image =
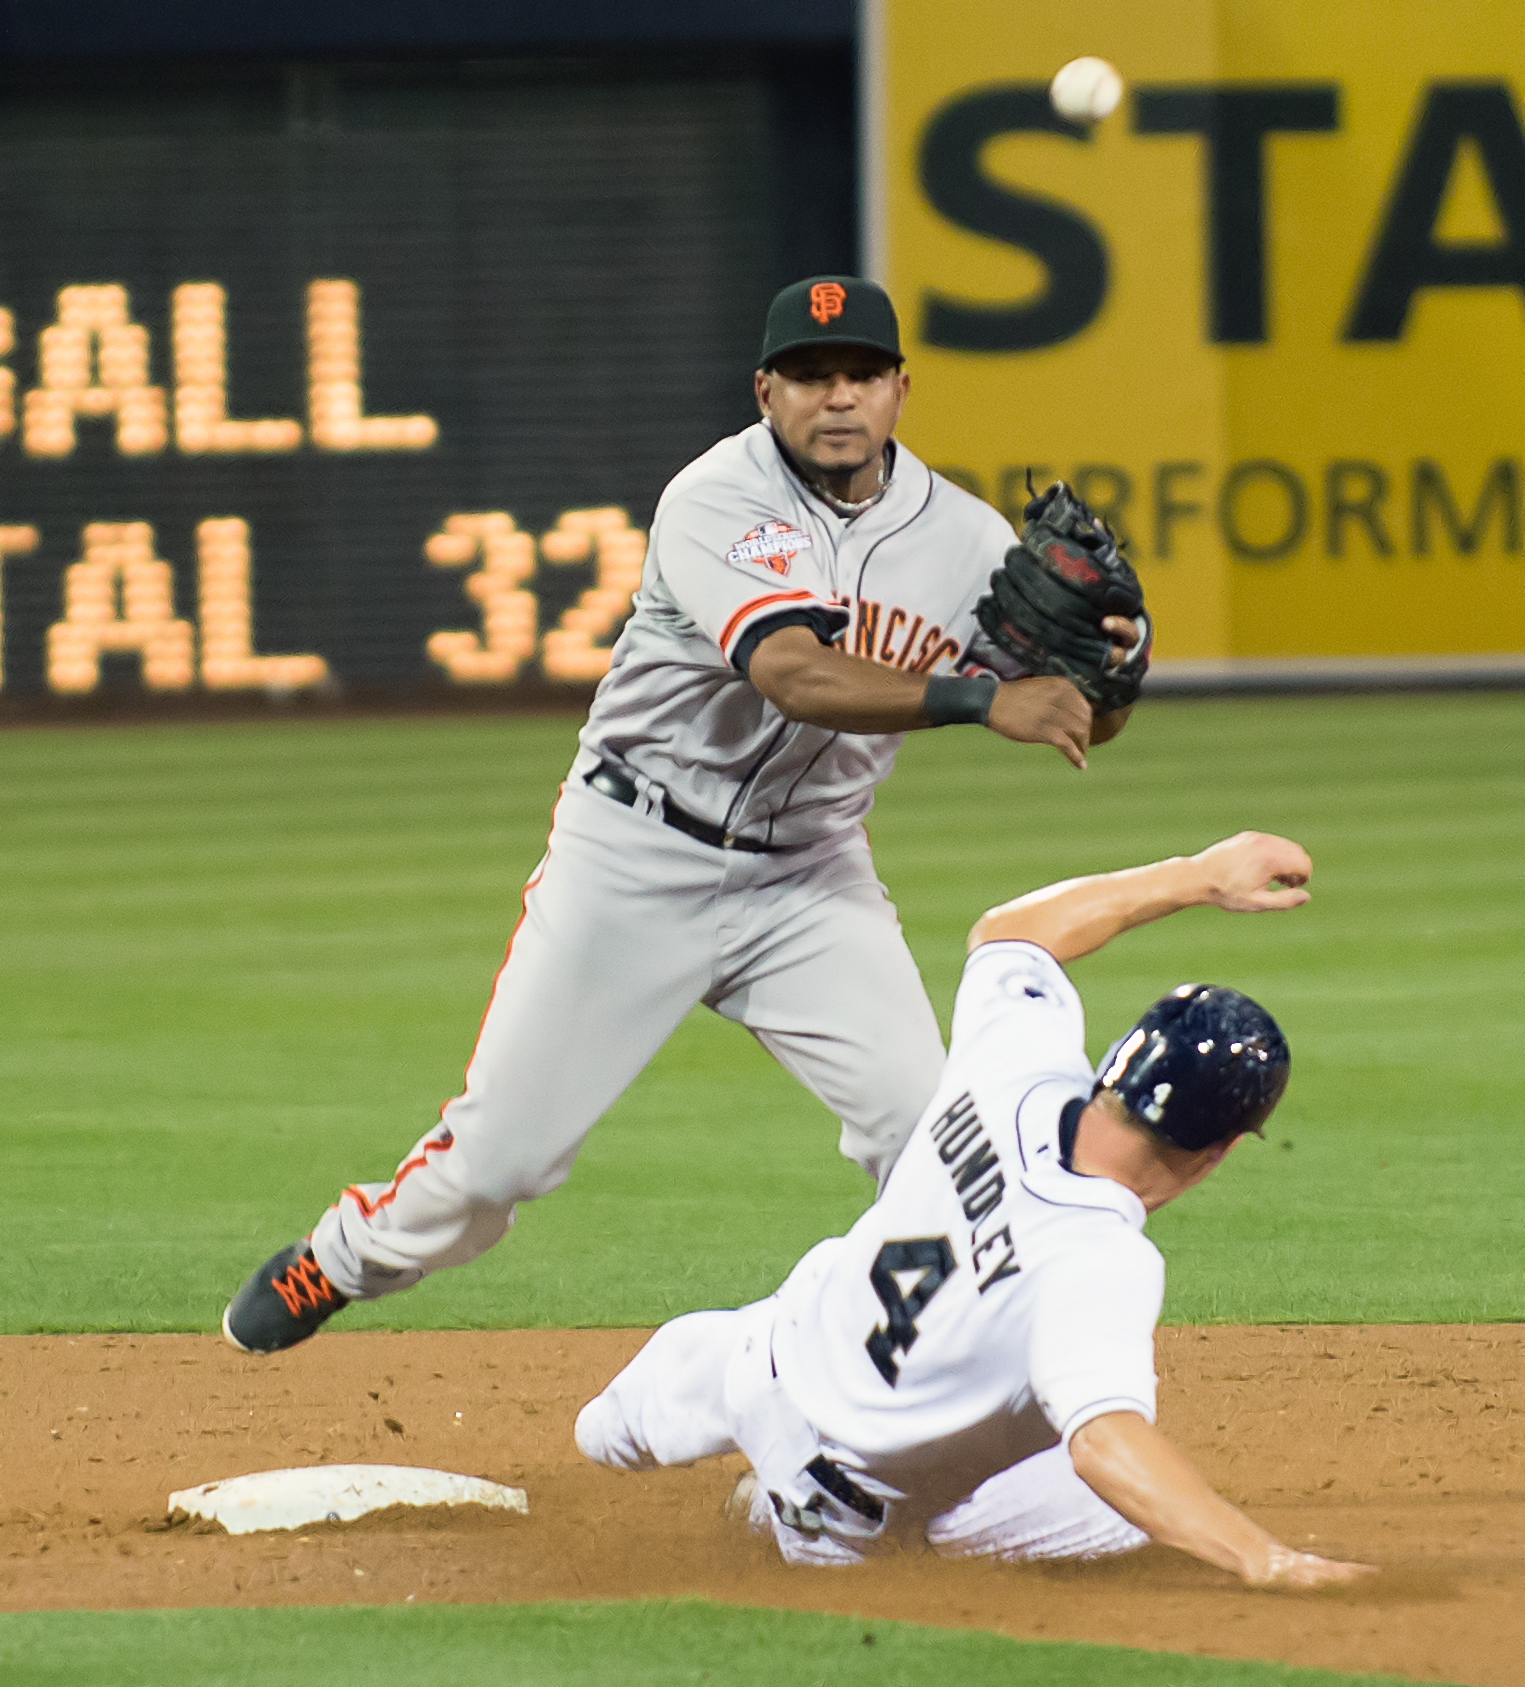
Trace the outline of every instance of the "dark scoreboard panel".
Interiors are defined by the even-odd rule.
[[[0,548],[5,698],[392,686],[500,687],[595,678],[627,606],[655,496],[677,467],[750,417],[750,365],[766,297],[789,274],[772,242],[775,161],[767,80],[749,75],[619,75],[580,64],[462,64],[202,72],[143,68],[126,83],[9,91],[0,110]]]

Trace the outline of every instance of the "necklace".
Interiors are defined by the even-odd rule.
[[[815,477],[811,475],[798,463],[768,422],[768,430],[780,455],[789,468],[805,487],[842,518],[851,519],[861,514],[881,500],[887,491],[888,479],[892,469],[895,446],[893,439],[886,441],[880,456],[877,489],[866,498],[856,502],[840,499]]]
[[[888,443],[880,458],[877,487],[869,496],[856,502],[839,498],[822,484],[813,480],[807,481],[813,491],[836,513],[845,518],[850,519],[864,512],[882,499],[887,488],[889,447]]]

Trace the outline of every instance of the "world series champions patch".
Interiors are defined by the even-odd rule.
[[[793,558],[800,552],[814,548],[812,537],[784,522],[771,520],[751,529],[725,553],[725,561],[737,566],[760,563],[782,577],[787,575]]]

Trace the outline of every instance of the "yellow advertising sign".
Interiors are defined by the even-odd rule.
[[[1125,532],[1159,622],[1158,654],[1165,659],[1458,655],[1525,651],[1525,24],[1513,0],[1077,0],[1052,8],[997,0],[877,0],[866,23],[868,261],[900,309],[914,388],[903,431],[911,448],[1018,519],[1029,465],[1039,481],[1061,474]],[[1059,66],[1083,53],[1111,60],[1129,84],[1118,111],[1093,127],[1066,122],[1049,105],[1045,86]]]

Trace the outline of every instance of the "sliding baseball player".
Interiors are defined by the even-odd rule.
[[[762,421],[716,446],[674,478],[657,508],[641,588],[589,717],[466,1072],[466,1086],[387,1180],[350,1184],[305,1239],[265,1262],[226,1309],[223,1332],[245,1351],[276,1352],[308,1337],[343,1304],[408,1288],[429,1272],[470,1261],[505,1235],[517,1206],[562,1184],[584,1137],[698,1002],[745,1027],[841,1119],[840,1149],[877,1181],[885,1177],[937,1083],[944,1057],[938,1026],[870,854],[862,823],[904,732],[970,722],[1018,743],[1049,744],[1082,769],[1088,748],[1120,731],[1147,667],[1149,628],[1136,578],[1104,529],[1060,487],[1033,503],[1020,545],[1002,516],[930,470],[890,437],[908,391],[893,308],[881,289],[851,277],[819,277],[783,290],[770,308],[755,386]]]
[[[1307,900],[1308,856],[1289,840],[1246,832],[1188,858],[1057,884],[989,912],[973,928],[944,1075],[878,1200],[846,1234],[811,1249],[773,1298],[738,1310],[693,1313],[667,1324],[577,1419],[577,1444],[591,1460],[625,1471],[742,1451],[754,1467],[749,1513],[794,1564],[852,1564],[880,1541],[922,1532],[939,1553],[1018,1559],[1103,1557],[1158,1540],[1236,1574],[1251,1585],[1311,1588],[1352,1580],[1365,1568],[1290,1550],[1216,1494],[1155,1427],[1153,1335],[1163,1296],[1163,1260],[1143,1234],[1145,1217],[1207,1177],[1245,1134],[1258,1133],[1286,1087],[1290,1055],[1277,1025],[1261,1007],[1233,990],[1186,984],[1150,1007],[1093,1074],[1085,1058],[1083,1008],[1062,966],[1131,928],[1192,905],[1243,911],[1289,909]]]

